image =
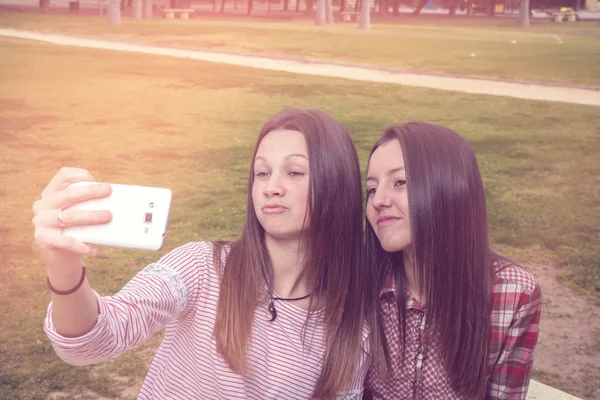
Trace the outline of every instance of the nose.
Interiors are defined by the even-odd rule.
[[[375,209],[385,208],[391,206],[391,198],[389,195],[389,191],[382,185],[380,185],[372,196],[372,204]]]
[[[277,173],[272,173],[265,185],[263,192],[266,197],[283,196],[285,192],[283,185],[281,183],[281,177]]]

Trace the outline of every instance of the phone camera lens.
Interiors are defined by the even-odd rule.
[[[154,207],[154,203],[152,202],[149,203],[149,208],[153,208]]]
[[[152,222],[152,213],[146,213],[145,216],[145,222],[149,223]]]

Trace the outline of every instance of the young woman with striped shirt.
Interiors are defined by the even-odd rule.
[[[110,213],[62,211],[74,203],[108,195],[111,187],[102,185],[67,188],[71,182],[93,179],[88,171],[64,168],[51,181],[34,206],[35,237],[47,267],[52,299],[45,323],[45,329],[57,354],[69,364],[85,365],[116,357],[137,346],[158,331],[165,329],[164,339],[152,363],[139,395],[141,399],[294,399],[321,398],[358,399],[362,397],[364,379],[371,362],[367,353],[368,321],[374,314],[367,311],[369,274],[362,260],[362,210],[360,169],[356,150],[347,131],[331,116],[319,110],[289,109],[277,114],[265,124],[257,140],[249,175],[246,219],[240,239],[231,243],[192,242],[177,248],[141,271],[114,296],[101,296],[92,289],[84,274],[81,257],[97,254],[98,249],[62,235],[63,226],[104,223],[110,220]]]
[[[374,146],[370,156],[366,181],[367,199],[366,256],[378,276],[380,319],[371,334],[381,338],[386,356],[375,361],[365,384],[367,392],[375,399],[419,399],[423,400],[458,399],[516,399],[525,400],[531,375],[534,349],[538,338],[541,304],[540,288],[535,279],[522,268],[490,251],[484,189],[476,158],[466,140],[448,128],[422,123],[410,123],[400,126],[390,126]]]

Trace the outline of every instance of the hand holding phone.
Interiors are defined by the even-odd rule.
[[[74,204],[65,210],[109,210],[112,214],[112,219],[108,223],[96,225],[69,226],[63,229],[63,234],[81,241],[85,243],[110,246],[149,250],[158,250],[162,247],[167,230],[172,198],[172,191],[168,189],[142,186],[115,184],[110,184],[113,192],[107,197],[89,200]],[[78,182],[70,185],[69,187],[94,184],[97,182]]]

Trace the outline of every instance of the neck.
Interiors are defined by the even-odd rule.
[[[416,276],[415,266],[413,260],[413,254],[411,248],[403,249],[403,253],[404,275],[406,284],[406,288],[419,304],[423,305],[422,300],[422,294],[420,290],[420,286]]]
[[[281,240],[266,236],[266,242],[267,248],[271,259],[274,275],[273,289],[279,297],[286,298],[291,298],[304,296],[309,293],[303,276],[305,251],[302,242],[295,240]]]

